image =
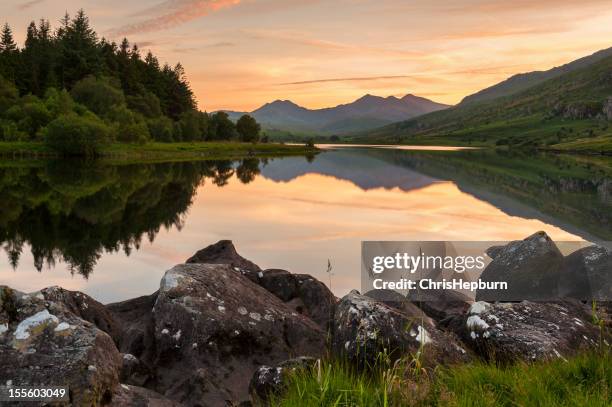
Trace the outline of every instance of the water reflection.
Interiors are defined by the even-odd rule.
[[[12,268],[17,268],[26,244],[30,247],[35,269],[41,271],[44,264],[51,268],[60,261],[67,264],[70,271],[88,277],[103,254],[122,251],[128,257],[133,250],[138,250],[144,237],[152,243],[162,227],[167,230],[173,227],[180,231],[185,223],[184,216],[192,203],[197,187],[207,180],[218,186],[225,186],[234,174],[243,184],[252,181],[259,172],[260,160],[246,159],[236,163],[229,161],[211,161],[115,166],[81,162],[51,161],[42,165],[0,168],[0,194],[4,197],[0,203],[0,239]]]
[[[339,295],[359,285],[359,249],[361,240],[508,240],[520,238],[542,229],[558,240],[612,240],[612,167],[610,160],[476,151],[395,151],[387,149],[344,149],[320,154],[315,158],[295,157],[266,160],[252,158],[236,161],[206,161],[156,164],[110,165],[69,162],[5,162],[0,165],[0,241],[6,254],[0,255],[0,282],[27,291],[55,284],[87,292],[106,302],[154,292],[164,270],[190,256],[193,252],[219,239],[233,239],[241,253],[264,267],[280,267],[325,278],[326,259],[331,258],[334,265],[334,289]],[[90,278],[66,278],[66,267],[73,273]]]

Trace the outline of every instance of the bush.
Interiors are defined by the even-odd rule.
[[[129,143],[135,143],[142,144],[148,141],[150,137],[149,131],[145,121],[141,115],[130,110],[124,105],[116,105],[107,113],[107,117],[109,124],[112,128],[114,137],[117,141]]]
[[[152,119],[147,121],[147,125],[149,130],[150,135],[155,141],[166,142],[173,142],[173,124],[172,120],[166,117],[159,117],[161,118]]]
[[[18,129],[17,123],[9,120],[5,120],[0,122],[0,140],[5,141],[27,141],[29,137],[26,133]]]
[[[40,129],[45,126],[51,121],[52,117],[45,104],[38,98],[30,95],[21,99],[19,103],[13,106],[6,111],[5,116],[17,124],[18,129],[33,138]]]
[[[52,121],[45,129],[45,141],[49,147],[58,152],[65,155],[88,156],[94,156],[99,155],[101,148],[109,142],[109,130],[105,123],[99,119],[94,115],[79,116],[75,114],[63,115]]]
[[[71,94],[75,101],[84,105],[90,110],[100,116],[104,115],[110,111],[112,107],[125,104],[125,99],[122,90],[114,85],[107,79],[99,79],[92,76],[88,76],[75,84],[71,92]]]

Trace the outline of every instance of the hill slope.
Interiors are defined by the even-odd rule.
[[[264,128],[308,133],[339,134],[370,129],[447,108],[448,105],[437,103],[428,99],[408,94],[401,98],[391,96],[386,98],[370,95],[366,95],[351,103],[339,105],[331,108],[315,109],[307,109],[287,100],[279,100],[266,104],[250,113]],[[244,112],[228,112],[231,119],[237,119]]]
[[[526,73],[517,74],[497,84],[479,91],[471,95],[467,96],[461,101],[461,105],[488,100],[517,93],[539,84],[545,81],[588,66],[593,64],[612,55],[612,47],[607,49],[601,50],[591,55],[576,60],[558,67],[545,71],[537,71]]]
[[[572,149],[589,149],[594,146],[599,151],[612,151],[612,130],[609,125],[612,120],[612,55],[584,67],[548,80],[512,95],[485,101],[463,104],[443,111],[431,113],[414,119],[393,124],[353,137],[353,141],[428,144],[467,144],[528,145],[561,149],[573,145]]]

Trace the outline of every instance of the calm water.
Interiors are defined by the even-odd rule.
[[[410,151],[381,148],[344,148],[327,151],[312,159],[302,157],[137,165],[87,165],[76,162],[0,162],[0,243],[0,283],[30,292],[53,284],[85,292],[105,303],[154,292],[164,271],[192,255],[195,251],[221,239],[233,239],[239,253],[264,268],[275,267],[314,275],[327,282],[326,266],[329,258],[333,264],[332,289],[339,295],[359,286],[360,241],[365,240],[517,240],[542,229],[557,240],[612,240],[612,160],[493,153],[489,151]]]

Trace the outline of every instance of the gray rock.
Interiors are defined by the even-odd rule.
[[[420,357],[425,364],[442,362],[451,363],[468,360],[470,355],[460,346],[452,335],[440,331],[434,326],[428,323],[427,319],[407,315],[378,301],[360,294],[354,290],[341,299],[336,308],[332,346],[332,350],[335,355],[342,355],[353,363],[363,367],[371,367],[376,365],[382,353],[387,355],[389,359],[393,360],[409,356]]]
[[[314,366],[317,359],[310,357],[300,357],[285,361],[276,366],[260,366],[253,375],[249,387],[249,391],[251,395],[256,402],[265,402],[269,399],[271,395],[280,395],[286,388],[290,375],[300,370],[308,369]]]
[[[418,292],[410,292],[408,297],[416,305],[422,309],[425,313],[436,321],[439,322],[456,315],[462,315],[470,306],[473,300],[466,295],[458,291],[452,290],[432,289]]]
[[[521,241],[515,241],[508,244],[502,249],[496,249],[494,258],[481,274],[480,279],[486,282],[502,281],[508,283],[508,289],[504,291],[498,290],[477,290],[476,300],[497,301],[536,300],[559,300],[558,286],[564,259],[561,253],[555,244],[545,232],[539,232]]]
[[[261,271],[260,267],[239,255],[236,250],[231,240],[222,240],[218,242],[198,251],[191,257],[185,263],[218,264],[226,264],[248,272],[249,276]]]
[[[119,373],[121,365],[121,357],[110,336],[91,323],[80,318],[61,300],[46,299],[42,293],[24,294],[2,285],[0,290],[0,380],[3,384],[10,380],[14,383],[25,386],[69,386],[73,405],[96,405],[111,402],[113,392],[119,384]]]
[[[484,358],[501,362],[532,361],[562,358],[566,358],[580,351],[597,347],[600,342],[600,330],[590,322],[589,310],[577,302],[537,303],[525,301],[520,303],[497,303],[475,302],[463,317],[457,319],[456,331],[472,349]]]
[[[326,285],[313,277],[305,274],[293,274],[285,270],[273,269],[263,271],[257,281],[264,288],[275,295],[296,311],[309,317],[327,331],[331,323],[333,317],[336,298]]]
[[[325,351],[325,333],[314,322],[290,309],[278,298],[233,269],[231,265],[215,264],[186,264],[176,266],[164,274],[153,310],[153,324],[154,352],[145,363],[155,367],[157,380],[153,388],[168,397],[188,405],[225,406],[227,400],[238,401],[248,398],[248,388],[250,377],[259,365],[275,365],[295,354],[319,356]]]
[[[53,286],[41,290],[40,292],[45,300],[64,304],[70,312],[83,319],[92,323],[97,327],[111,336],[116,343],[120,335],[120,328],[111,314],[105,306],[84,293],[67,290],[57,286]]]
[[[612,250],[601,246],[594,245],[577,250],[565,258],[565,266],[560,279],[560,296],[574,298],[580,300],[585,300],[610,301],[612,298]]]
[[[153,378],[150,368],[140,361],[140,359],[133,355],[128,353],[122,354],[122,365],[120,375],[120,379],[121,383],[143,387]]]
[[[422,309],[412,302],[409,298],[404,296],[397,291],[385,289],[375,289],[365,293],[364,296],[371,298],[401,312],[405,315],[409,317],[421,319],[429,326],[433,326],[434,322]]]

